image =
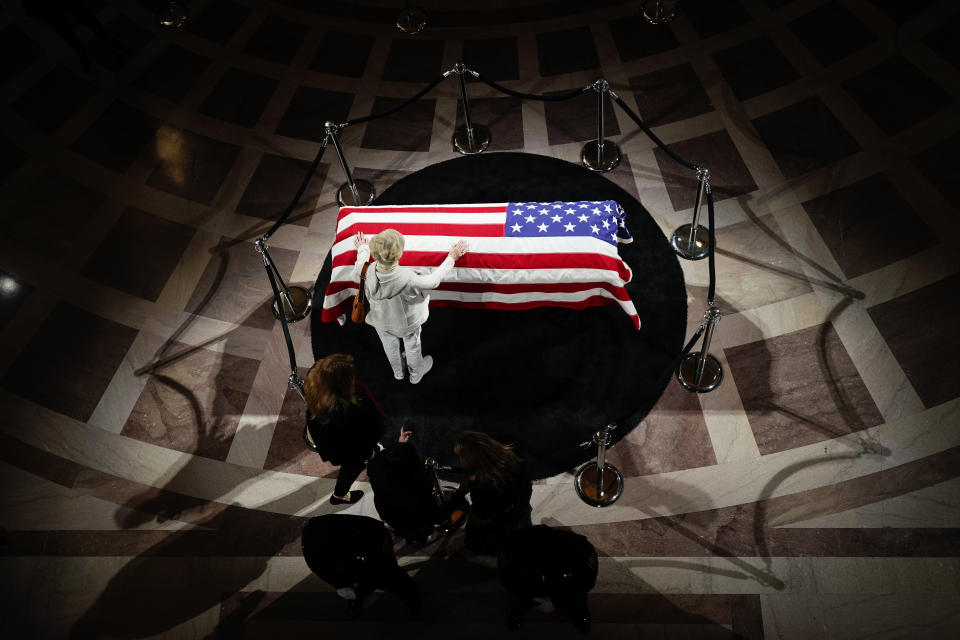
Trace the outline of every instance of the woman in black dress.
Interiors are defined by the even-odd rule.
[[[322,459],[340,467],[334,492],[330,500],[335,505],[356,503],[364,494],[359,490],[349,491],[350,487],[360,474],[384,432],[383,415],[370,395],[356,379],[353,355],[332,354],[316,362],[307,375],[304,390],[307,407],[307,432]]]
[[[503,444],[483,432],[463,431],[453,447],[468,478],[457,493],[470,493],[471,501],[470,515],[466,527],[464,546],[478,554],[496,554],[506,537],[514,530],[531,526],[531,508],[529,503],[532,493],[532,484],[526,474],[522,460],[515,452],[512,446]]]

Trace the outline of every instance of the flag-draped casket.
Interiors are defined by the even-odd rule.
[[[625,287],[632,277],[630,267],[619,257],[618,244],[631,241],[621,207],[614,201],[519,203],[438,205],[395,205],[340,208],[332,256],[332,270],[320,317],[324,322],[341,321],[350,310],[358,284],[351,277],[357,254],[352,240],[358,231],[370,236],[391,227],[405,236],[405,249],[399,265],[425,268],[439,266],[457,238],[467,240],[470,252],[459,260],[451,273],[430,296],[430,306],[521,310],[548,305],[578,309],[600,305],[619,305],[638,329],[640,320]]]

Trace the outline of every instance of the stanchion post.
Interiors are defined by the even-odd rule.
[[[276,317],[281,320],[281,314],[288,323],[298,322],[309,314],[312,306],[312,299],[306,288],[296,285],[287,285],[268,252],[267,238],[263,237],[254,242],[254,247],[261,256],[265,268],[272,273],[278,283],[280,299],[275,299],[271,309]]]
[[[453,487],[441,485],[438,471],[443,470],[450,470],[450,467],[440,465],[432,458],[426,458],[424,461],[425,468],[430,472],[433,483],[433,493],[434,499],[438,507],[442,509],[456,495],[456,491]],[[438,524],[440,531],[445,534],[450,533],[464,524],[465,520],[466,512],[456,509],[454,509],[444,522]]]
[[[709,170],[698,166],[696,173],[698,184],[693,213],[692,223],[679,226],[671,237],[671,246],[678,255],[689,260],[699,260],[709,256],[710,249],[709,230],[700,225],[700,216],[705,193],[710,190],[709,175]]]
[[[303,389],[304,381],[299,376],[295,368],[288,377],[288,386],[298,394],[302,401],[306,402]]]
[[[597,139],[586,143],[581,152],[581,163],[588,169],[598,172],[606,172],[615,168],[620,162],[622,155],[617,143],[604,139],[604,95],[609,92],[614,95],[610,89],[609,84],[606,80],[601,78],[593,83],[592,88],[597,94]]]
[[[678,0],[669,0],[670,10],[669,14],[664,8],[668,3],[664,0],[645,0],[642,6],[642,12],[645,19],[652,24],[664,24],[673,20],[676,17]],[[652,14],[648,8],[651,3],[655,6]]]
[[[709,350],[716,326],[723,315],[716,306],[710,305],[704,314],[704,322],[705,328],[701,351],[688,353],[683,359],[677,371],[677,378],[682,387],[690,391],[700,393],[710,392],[719,386],[722,380],[723,374],[722,366],[717,358],[710,354]]]
[[[465,79],[465,74],[479,75],[469,69],[461,62],[457,62],[451,70],[444,73],[444,78],[456,72],[459,77],[459,83],[465,124],[455,130],[452,139],[452,144],[455,151],[465,155],[481,153],[488,147],[491,140],[491,133],[487,127],[472,123]]]
[[[596,460],[583,464],[574,474],[574,486],[578,496],[586,503],[598,507],[609,506],[618,500],[623,493],[624,483],[621,472],[615,467],[606,463],[605,458],[606,450],[610,443],[612,432],[617,428],[617,424],[612,423],[595,433],[591,441],[581,444],[588,447],[591,443],[597,445],[597,455]]]
[[[375,196],[375,190],[372,184],[364,180],[354,180],[346,160],[345,155],[339,137],[339,132],[344,126],[328,121],[325,124],[326,135],[333,143],[347,181],[337,191],[337,201],[340,206],[366,206],[372,202]]]
[[[437,506],[442,507],[445,501],[443,488],[440,482],[436,461],[432,458],[426,458],[424,461],[424,465],[430,473],[433,483],[433,495]]]
[[[415,35],[422,31],[425,27],[427,22],[427,14],[423,8],[416,6],[411,6],[410,1],[405,1],[403,9],[398,16],[395,23],[398,31],[410,35]]]

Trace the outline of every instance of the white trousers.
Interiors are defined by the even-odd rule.
[[[421,327],[418,326],[413,332],[403,335],[396,335],[376,328],[377,333],[383,345],[385,353],[396,378],[403,378],[403,362],[400,345],[402,341],[408,372],[412,375],[418,375],[423,369],[423,360],[421,352]]]

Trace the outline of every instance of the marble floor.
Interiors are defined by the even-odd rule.
[[[349,621],[335,593],[310,574],[300,555],[299,534],[306,518],[327,512],[336,471],[301,446],[302,404],[285,389],[289,369],[281,329],[268,310],[270,288],[253,243],[287,205],[320,145],[325,119],[340,122],[393,107],[461,60],[509,89],[540,94],[583,86],[602,76],[677,154],[710,168],[717,204],[717,295],[723,314],[712,349],[724,368],[724,383],[710,394],[689,394],[672,381],[653,412],[610,451],[610,458],[626,475],[626,490],[615,506],[597,511],[576,499],[568,472],[535,485],[533,519],[585,533],[601,554],[600,579],[591,597],[595,638],[941,638],[960,625],[960,381],[947,369],[960,359],[960,254],[947,245],[960,231],[951,148],[960,143],[959,5],[949,0],[690,0],[670,25],[645,25],[636,2],[551,0],[418,2],[431,13],[428,30],[412,38],[392,29],[399,1],[192,0],[189,25],[173,32],[157,28],[146,0],[93,0],[87,4],[129,53],[119,54],[83,28],[78,31],[95,64],[91,74],[51,28],[24,15],[20,2],[3,0],[0,12],[0,222],[0,554],[3,637],[279,637],[283,634],[348,634],[352,637],[499,637],[508,604],[489,560],[464,555],[459,536],[425,549],[397,548],[426,598],[423,616],[411,619],[393,597],[372,598],[359,621]],[[343,130],[343,145],[356,174],[382,190],[412,171],[454,157],[449,140],[458,120],[458,85],[450,78],[405,111]],[[517,150],[577,161],[582,144],[596,134],[593,98],[546,103],[514,99],[470,81],[474,119],[493,130],[492,151]],[[694,178],[656,147],[618,107],[608,111],[607,135],[621,146],[625,158],[607,177],[638,198],[667,235],[692,216]],[[343,171],[328,152],[289,220],[271,239],[270,252],[285,279],[310,287],[331,244]],[[699,325],[708,282],[705,262],[683,262],[690,300],[689,334]],[[549,613],[533,613],[519,637],[574,637],[573,627]],[[311,365],[309,322],[292,325],[299,367]],[[344,512],[376,515],[370,497]]]

